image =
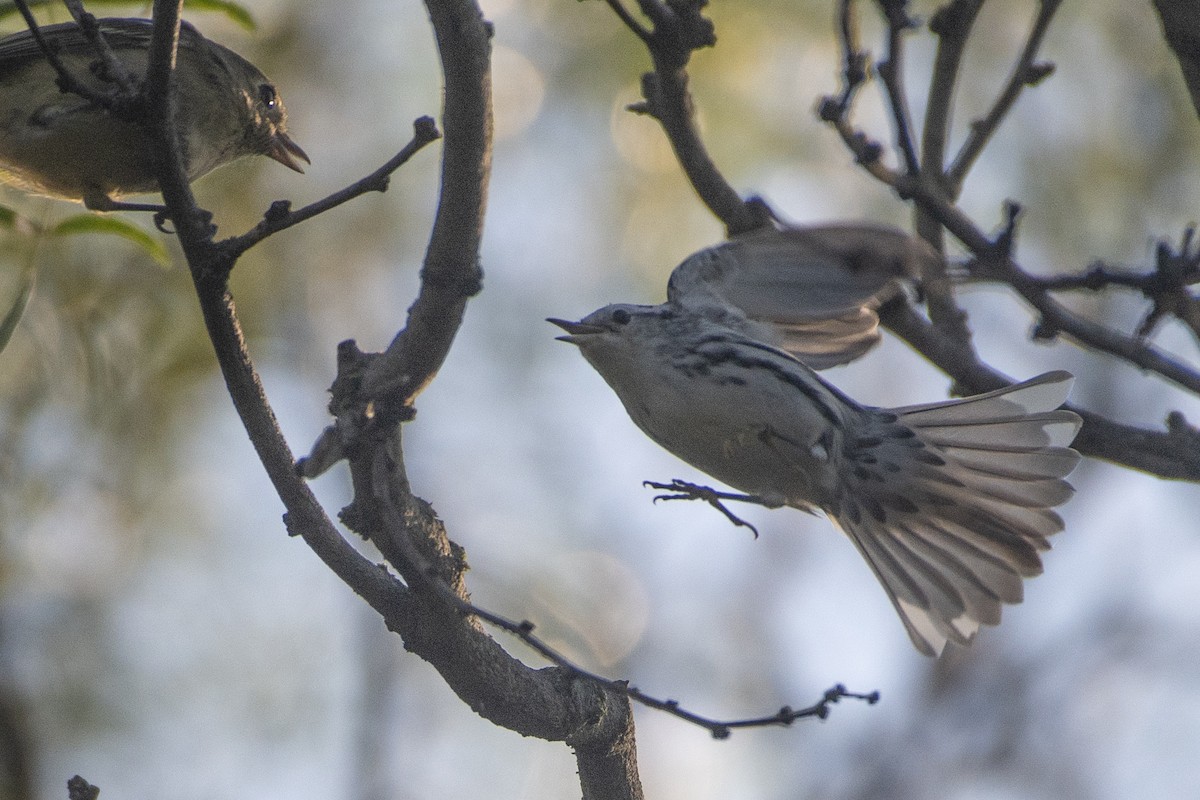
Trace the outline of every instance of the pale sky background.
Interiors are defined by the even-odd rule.
[[[701,504],[653,504],[642,479],[702,478],[644,437],[579,353],[557,342],[545,316],[578,317],[609,301],[659,302],[673,264],[722,235],[681,177],[652,121],[625,114],[648,58],[601,1],[495,0],[484,5],[496,28],[497,141],[483,256],[485,291],[472,302],[456,347],[404,433],[411,480],[468,552],[473,598],[487,608],[531,621],[587,666],[714,717],[740,718],[813,703],[833,683],[883,694],[878,706],[843,702],[825,722],[739,732],[725,743],[660,712],[636,708],[640,770],[650,798],[931,798],[961,800],[1187,798],[1200,786],[1200,533],[1197,489],[1086,461],[1042,577],[971,648],[932,662],[916,653],[866,565],[826,521],[791,510],[745,510],[762,534],[758,541]],[[212,368],[182,267],[166,272],[124,252],[83,271],[80,248],[43,252],[38,294],[0,366],[7,497],[0,507],[0,666],[28,710],[39,798],[60,798],[77,772],[115,798],[558,798],[579,796],[574,762],[565,746],[523,738],[478,719],[280,524],[281,511]],[[963,205],[986,229],[997,226],[1005,197],[1026,205],[1018,256],[1031,270],[1080,271],[1092,260],[1149,265],[1157,237],[1175,238],[1197,216],[1200,129],[1149,3],[1066,3],[1043,51],[1059,70],[1024,98],[970,181]],[[409,139],[413,117],[439,113],[439,76],[421,3],[350,0],[332,5],[250,1],[261,30],[251,35],[210,14],[191,17],[202,30],[258,62],[278,82],[313,168],[302,178],[265,161],[222,170],[196,186],[227,234],[244,228],[276,196],[307,203],[374,169]],[[437,186],[437,144],[398,172],[387,195],[367,197],[273,241],[239,265],[234,284],[266,385],[295,451],[303,453],[323,427],[336,343],[350,337],[372,350],[387,344],[411,304]],[[731,182],[795,220],[868,219],[906,224],[908,208],[864,175],[811,111],[820,95],[837,90],[829,0],[715,1],[719,48],[695,56],[693,82],[708,142]],[[1123,420],[1155,426],[1174,408],[1200,420],[1200,401],[1066,343],[1029,343],[1030,314],[1003,291],[978,287],[963,294],[984,358],[1018,379],[1059,367],[1078,374],[1075,401]],[[894,406],[945,397],[948,381],[890,336],[870,357],[826,376],[860,402]],[[1033,2],[989,3],[987,42],[975,47],[960,117],[977,115],[1020,45]],[[1137,297],[1080,298],[1077,307],[1128,330],[1140,319]],[[74,209],[5,190],[0,201],[45,220]],[[314,484],[333,514],[350,498],[341,468]],[[914,104],[928,70],[929,41],[914,35],[909,66]],[[1156,341],[1195,365],[1194,342],[1170,325]],[[856,121],[887,139],[870,86]],[[86,301],[61,299],[84,278],[100,287]],[[13,410],[32,382],[44,391],[35,407]],[[519,643],[496,634],[509,650],[536,664]]]

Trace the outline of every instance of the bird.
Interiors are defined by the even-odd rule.
[[[855,546],[881,584],[918,652],[937,657],[949,642],[967,646],[983,625],[999,625],[1002,607],[1023,600],[1023,580],[1043,572],[1041,554],[1065,524],[1055,509],[1074,494],[1066,479],[1081,458],[1070,446],[1081,426],[1080,416],[1063,408],[1074,377],[1060,369],[985,394],[896,408],[862,405],[821,377],[815,369],[859,358],[878,338],[876,309],[899,290],[894,285],[937,254],[901,230],[851,223],[765,230],[700,251],[678,265],[669,279],[666,302],[656,305],[611,304],[575,321],[549,317],[614,391],[634,423],[655,442],[694,467],[745,495],[723,493],[686,483],[650,484],[711,502],[716,497],[823,513]]]
[[[0,180],[32,194],[83,202],[88,209],[111,210],[120,196],[158,191],[148,135],[139,125],[78,95],[60,90],[57,74],[28,29],[0,39]],[[311,163],[306,153],[287,133],[287,113],[278,89],[257,67],[231,50],[208,39],[189,23],[181,22],[176,62],[177,122],[188,179],[192,181],[223,165],[247,155],[264,155],[297,172],[304,172],[300,162]],[[75,79],[96,92],[114,94],[117,84],[105,73],[96,48],[75,22],[42,26],[39,31]],[[104,18],[97,20],[99,32],[136,82],[145,75],[153,20],[137,18]]]

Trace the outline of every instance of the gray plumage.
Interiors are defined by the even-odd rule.
[[[697,303],[681,296],[681,287],[696,279],[696,255],[672,277],[672,298],[660,306],[610,305],[576,322],[553,320],[618,395],[635,424],[660,445],[709,475],[770,505],[823,511],[855,544],[887,592],[916,647],[925,654],[939,655],[947,641],[968,644],[982,624],[997,625],[1003,605],[1022,601],[1022,579],[1041,573],[1041,554],[1064,525],[1054,508],[1069,499],[1073,490],[1065,480],[1080,458],[1069,446],[1082,423],[1076,414],[1062,409],[1073,378],[1058,370],[997,391],[968,398],[893,409],[862,406],[833,387],[791,353],[753,337],[757,325],[739,310],[712,299],[739,281],[709,284],[708,297]],[[832,288],[821,302],[839,314],[854,309],[855,297],[876,296],[884,282],[845,289],[840,307]],[[702,258],[710,264],[725,256],[709,253]]]

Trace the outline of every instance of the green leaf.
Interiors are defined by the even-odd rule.
[[[49,233],[53,236],[60,236],[97,233],[118,236],[137,245],[162,266],[170,266],[170,255],[161,240],[142,229],[118,217],[89,214],[81,214],[69,218],[55,226]]]
[[[34,284],[34,270],[23,270],[17,294],[12,305],[0,322],[0,353],[6,348],[27,306]]]
[[[188,10],[201,10],[214,11],[222,13],[234,22],[250,32],[257,29],[256,23],[250,12],[242,4],[225,0],[188,0],[186,6]]]

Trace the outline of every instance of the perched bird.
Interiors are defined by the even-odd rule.
[[[58,76],[28,30],[0,39],[0,180],[35,194],[80,201],[90,208],[107,209],[119,196],[157,191],[149,141],[143,129],[77,95],[59,90]],[[300,173],[300,160],[308,162],[307,154],[287,135],[286,111],[277,89],[254,65],[232,51],[203,37],[193,26],[181,24],[175,75],[178,99],[177,118],[188,177],[193,180],[226,163],[247,155],[265,155]],[[103,78],[99,54],[74,22],[41,27],[40,31],[74,78],[99,92],[113,92],[116,86],[110,75]],[[104,18],[97,22],[105,40],[136,81],[144,77],[153,22],[147,19]]]
[[[968,644],[982,624],[999,624],[1002,604],[1021,602],[1024,578],[1041,573],[1041,553],[1064,524],[1054,509],[1074,493],[1065,479],[1080,459],[1069,446],[1082,422],[1075,413],[1062,409],[1073,379],[1061,370],[979,396],[893,409],[863,406],[833,387],[801,360],[814,348],[818,364],[841,363],[860,355],[877,335],[873,325],[847,323],[872,312],[896,276],[932,254],[900,232],[868,226],[829,226],[763,232],[701,251],[679,265],[670,278],[667,301],[659,305],[607,305],[576,322],[550,318],[617,394],[635,424],[660,445],[702,471],[748,495],[731,498],[824,513],[853,542],[885,589],[919,652],[940,655],[947,641]],[[883,256],[883,261],[845,259],[847,252]],[[822,322],[836,321],[831,337],[820,332]]]

